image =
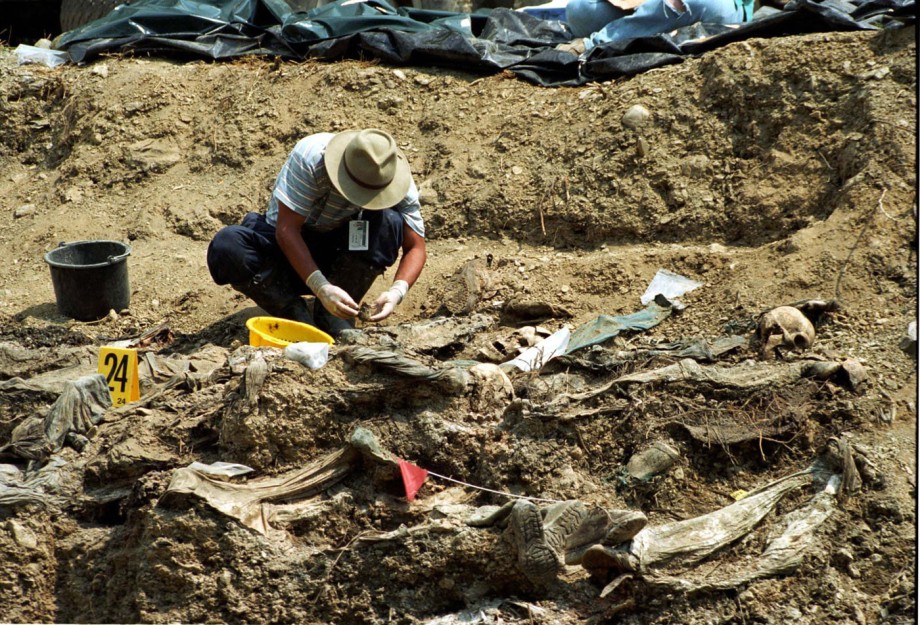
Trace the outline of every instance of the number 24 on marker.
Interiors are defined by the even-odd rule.
[[[121,406],[139,399],[139,389],[137,353],[135,349],[108,347],[102,347],[99,352],[98,373],[105,375],[112,400],[113,406]]]

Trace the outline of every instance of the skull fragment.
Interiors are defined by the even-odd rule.
[[[761,343],[761,358],[770,359],[776,355],[777,348],[781,347],[791,350],[800,351],[810,348],[814,342],[815,336],[815,329],[810,320],[797,308],[790,306],[780,306],[765,313],[758,322],[757,335]]]

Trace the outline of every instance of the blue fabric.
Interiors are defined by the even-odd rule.
[[[568,345],[564,354],[570,354],[576,351],[589,346],[602,343],[616,336],[621,332],[630,330],[634,331],[645,330],[655,327],[671,315],[673,308],[667,300],[660,296],[650,303],[643,310],[627,315],[619,316],[601,315],[591,321],[580,326],[573,331]]]
[[[248,213],[240,225],[231,225],[220,230],[210,242],[207,253],[207,264],[213,280],[218,284],[248,284],[253,278],[280,271],[284,276],[283,281],[291,293],[301,295],[309,294],[309,290],[291,266],[275,238],[275,227],[267,222],[263,214]],[[396,262],[403,243],[403,220],[399,213],[391,209],[364,212],[369,224],[369,249],[365,251],[349,251],[347,246],[348,223],[329,233],[318,233],[303,229],[302,235],[319,269],[328,276],[333,274],[337,261],[347,254],[364,262],[370,269],[381,271]]]
[[[663,0],[648,0],[632,13],[626,12],[613,6],[606,0],[570,0],[566,8],[566,19],[576,37],[584,37],[586,50],[609,42],[653,36],[700,22],[719,24],[742,24],[745,20],[744,6],[734,0],[682,0],[686,10],[680,13]]]

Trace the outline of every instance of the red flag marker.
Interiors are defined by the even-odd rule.
[[[397,459],[398,461],[406,493],[406,496],[409,501],[413,501],[417,492],[426,480],[428,475],[428,471],[401,459]]]

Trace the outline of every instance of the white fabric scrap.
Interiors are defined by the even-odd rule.
[[[661,294],[673,303],[675,299],[701,286],[701,283],[664,269],[659,269],[653,279],[640,299],[642,304],[646,305],[653,300],[657,295]]]
[[[569,344],[571,333],[569,327],[564,327],[536,345],[527,349],[515,358],[503,364],[503,366],[513,366],[524,372],[541,369],[549,360],[555,357],[564,354]]]
[[[209,464],[205,464],[197,461],[190,464],[188,468],[209,475],[215,476],[234,477],[247,474],[255,470],[244,465],[234,463],[216,462]]]

